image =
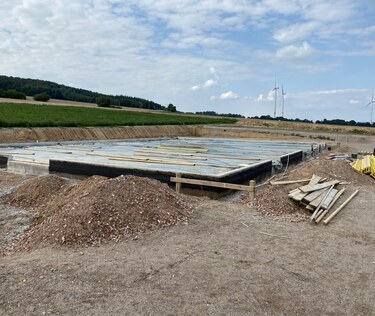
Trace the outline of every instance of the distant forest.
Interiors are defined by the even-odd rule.
[[[214,111],[204,111],[200,112],[195,112],[195,114],[200,115],[214,116],[225,117],[241,118],[245,118],[245,116],[238,114],[229,113],[225,114],[226,113],[221,113],[221,114]]]
[[[166,108],[165,107],[152,101],[147,100],[140,98],[118,95],[115,96],[102,94],[83,89],[75,88],[59,84],[53,82],[35,79],[27,79],[15,77],[4,76],[0,76],[0,89],[5,94],[18,92],[30,96],[42,93],[47,93],[52,98],[56,99],[92,103],[96,103],[97,98],[105,96],[111,98],[113,105],[128,107],[161,110]]]
[[[371,127],[375,127],[375,123],[372,124],[372,125],[368,122],[357,122],[353,120],[348,121],[341,119],[334,119],[330,120],[324,119],[323,120],[319,120],[315,121],[315,124],[339,125],[344,126],[354,126]],[[298,119],[300,118],[293,119],[289,119],[281,117],[278,117],[274,118],[269,115],[264,115],[260,116],[248,117],[251,119],[271,120],[282,121],[298,122],[309,123],[314,123],[314,121],[306,119]]]

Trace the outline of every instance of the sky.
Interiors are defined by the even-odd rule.
[[[288,118],[327,119],[344,119],[364,122],[370,120],[370,107],[366,107],[375,86],[375,1],[370,0],[165,0],[13,0],[0,2],[0,74],[19,77],[41,79],[108,94],[120,94],[148,99],[166,106],[171,103],[184,112],[213,111],[220,113],[234,113],[250,116],[274,114],[275,94],[272,90],[277,85],[276,116],[282,115],[282,87],[284,91],[284,116]]]

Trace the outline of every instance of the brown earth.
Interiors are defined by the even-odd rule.
[[[158,228],[169,226],[181,221],[186,221],[192,210],[191,206],[181,197],[166,185],[152,179],[129,176],[122,176],[111,179],[103,177],[94,176],[75,184],[67,185],[65,180],[56,176],[44,176],[27,181],[3,200],[13,205],[27,206],[39,209],[35,223],[30,229],[11,244],[7,246],[7,251],[32,249],[45,245],[77,245],[98,244],[104,241],[113,240],[117,241],[125,236],[131,236]]]
[[[346,200],[354,190],[350,188],[354,186],[369,187],[374,187],[375,183],[374,179],[368,176],[358,172],[352,168],[348,162],[341,160],[327,160],[328,152],[303,164],[296,167],[292,167],[289,171],[280,175],[280,180],[295,180],[311,178],[312,173],[330,180],[338,180],[349,183],[335,186],[339,189],[347,188],[346,192],[343,194],[338,203]],[[292,190],[297,188],[302,185],[298,183],[297,184],[279,185],[275,186],[268,184],[259,188],[257,195],[255,200],[244,199],[244,203],[253,206],[259,211],[268,216],[280,216],[292,221],[303,221],[311,216],[311,212],[302,208],[301,205],[288,197],[288,193]]]

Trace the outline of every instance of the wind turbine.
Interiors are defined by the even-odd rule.
[[[367,104],[367,106],[371,105],[371,116],[370,123],[372,126],[373,122],[373,110],[375,101],[374,98],[374,88],[373,88],[371,101]]]
[[[286,94],[283,88],[283,84],[282,86],[282,116],[284,119],[284,106],[285,98]]]
[[[280,88],[276,86],[276,79],[275,81],[275,85],[273,89],[271,90],[274,91],[275,98],[274,109],[274,118],[276,118],[276,113],[277,97],[277,90]]]

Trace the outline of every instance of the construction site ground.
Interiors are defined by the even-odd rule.
[[[324,175],[348,181],[347,191],[361,190],[358,195],[328,226],[310,224],[302,208],[300,214],[277,211],[277,199],[263,211],[245,201],[243,193],[216,200],[201,197],[183,196],[195,208],[187,222],[114,241],[106,242],[96,246],[48,246],[33,250],[16,252],[0,257],[0,314],[5,315],[228,315],[375,315],[375,230],[375,209],[374,180],[351,169],[330,167],[324,157],[320,156],[308,165],[288,168],[292,178],[306,177],[306,173]],[[0,204],[0,247],[12,237],[9,233],[15,234],[31,223],[32,215],[28,216],[28,211]],[[362,142],[352,141],[349,136],[340,148],[333,148],[333,152],[348,152],[373,149],[375,141],[372,137],[364,137]],[[0,170],[0,196],[27,180],[31,176],[9,174]],[[267,184],[260,188],[259,196],[266,190],[275,195],[288,191],[292,186],[278,188],[273,191]],[[344,161],[328,161],[333,165]]]

